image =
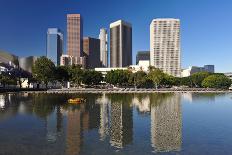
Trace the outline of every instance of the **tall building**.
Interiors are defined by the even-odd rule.
[[[63,51],[63,35],[61,31],[57,28],[49,28],[47,32],[47,44],[46,55],[48,59],[52,60],[55,65],[60,65],[60,56],[62,55]]]
[[[178,77],[182,76],[181,75],[181,62],[180,41],[180,20],[178,19],[170,19],[166,18],[168,19],[155,19],[151,22],[150,27],[150,60],[151,66],[153,66],[160,69],[164,72],[171,75]]]
[[[99,38],[100,40],[100,56],[101,66],[104,67],[108,67],[108,39],[107,30],[103,28],[101,29],[100,30]]]
[[[150,51],[138,51],[136,57],[136,64],[140,63],[139,62],[139,61],[144,60],[149,60],[150,62]]]
[[[68,55],[73,57],[74,59],[74,64],[80,64],[80,57],[82,56],[83,52],[83,39],[82,41],[83,35],[83,26],[82,19],[80,14],[68,14],[67,17],[67,53]]]
[[[131,24],[121,20],[115,22],[110,24],[110,67],[126,67],[131,65],[132,63],[132,28]]]
[[[83,42],[83,51],[86,58],[86,68],[92,68],[90,69],[100,67],[100,40],[98,39],[88,37],[84,37]]]

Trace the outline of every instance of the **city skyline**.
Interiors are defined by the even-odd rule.
[[[150,3],[144,4],[138,1],[128,10],[127,9],[131,1],[127,1],[124,6],[121,6],[115,2],[110,2],[103,0],[90,8],[91,11],[85,11],[88,3],[82,0],[71,2],[59,1],[57,5],[57,9],[51,11],[52,4],[52,0],[45,2],[41,2],[25,0],[25,6],[15,0],[3,1],[3,5],[0,6],[2,23],[0,31],[1,35],[0,40],[0,49],[8,51],[16,55],[23,56],[34,55],[38,56],[45,55],[46,51],[45,40],[45,34],[48,27],[57,27],[66,33],[65,18],[67,13],[81,13],[84,19],[84,36],[98,37],[100,27],[105,27],[109,30],[109,24],[114,21],[119,19],[123,19],[133,24],[133,65],[135,62],[136,52],[140,50],[149,50],[149,24],[153,18],[164,18],[168,17],[173,18],[180,18],[182,25],[181,29],[182,39],[182,68],[186,68],[189,66],[201,66],[205,64],[215,64],[216,68],[216,72],[227,72],[231,71],[230,66],[231,64],[230,59],[232,47],[230,44],[230,37],[232,32],[229,31],[232,24],[232,22],[223,19],[219,25],[216,19],[221,19],[230,18],[232,14],[230,10],[232,3],[226,0],[212,3],[209,0],[203,1],[191,1],[185,2],[181,0],[177,1],[177,0],[170,2],[158,0],[156,1],[147,1]],[[30,21],[31,16],[35,14],[38,15],[37,19],[34,23]],[[110,9],[120,9],[121,11],[116,14],[111,13]],[[104,7],[106,7],[106,12],[100,14],[100,10]],[[9,13],[10,9],[14,10],[13,13]],[[95,7],[102,5],[105,1],[105,4],[101,7]],[[12,28],[17,24],[17,29]],[[167,8],[165,9],[154,9],[156,8]],[[41,8],[43,8],[44,12],[41,12]],[[31,10],[32,14],[28,14]],[[199,16],[203,14],[206,16]],[[67,51],[65,46],[65,53]],[[21,12],[18,10],[24,10]]]

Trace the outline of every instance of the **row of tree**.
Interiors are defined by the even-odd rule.
[[[120,87],[126,87],[149,88],[169,88],[175,86],[185,86],[193,88],[213,88],[228,89],[232,83],[230,79],[223,74],[216,74],[205,72],[199,72],[192,75],[188,77],[180,78],[169,75],[164,73],[159,69],[152,67],[149,68],[149,74],[142,71],[139,71],[135,73],[129,70],[113,70],[109,72],[103,77],[102,73],[92,70],[85,70],[81,68],[82,67],[77,65],[69,66],[60,66],[56,67],[53,62],[45,57],[40,57],[35,63],[32,70],[32,75],[25,75],[21,73],[14,72],[0,75],[0,82],[4,85],[9,84],[13,84],[17,83],[17,79],[24,77],[28,77],[28,84],[32,83],[36,83],[38,84],[42,83],[47,86],[49,82],[54,83],[59,82],[64,85],[69,81],[74,87],[78,87],[82,84],[92,86],[103,84],[107,84]]]

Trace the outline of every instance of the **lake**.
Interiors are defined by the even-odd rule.
[[[0,94],[0,154],[22,154],[39,155],[50,154],[57,155],[61,154],[72,155],[107,155],[116,154],[137,155],[145,154],[174,155],[188,154],[195,155],[207,154],[214,155],[225,154],[232,155],[232,94],[228,93],[164,93],[142,94],[44,94],[22,93],[17,93],[13,94]],[[67,103],[67,99],[81,97],[86,99],[86,102],[79,105],[71,105]]]

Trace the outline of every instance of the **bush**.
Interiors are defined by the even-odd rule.
[[[224,89],[228,89],[231,85],[232,83],[230,79],[223,75],[219,75],[218,74],[214,75],[211,75],[204,79],[202,83],[202,86],[206,88],[215,88]]]

